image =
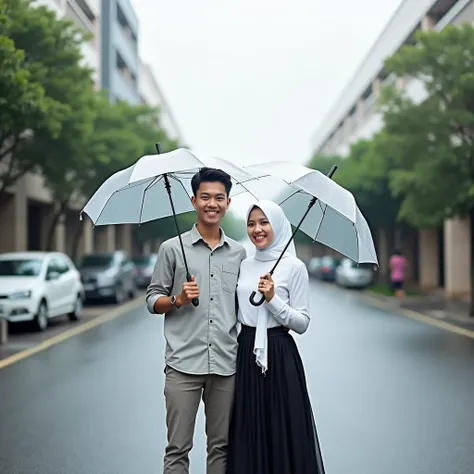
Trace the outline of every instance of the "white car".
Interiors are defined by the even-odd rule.
[[[0,253],[0,318],[13,322],[31,321],[38,330],[43,331],[48,325],[48,319],[67,314],[70,320],[76,321],[80,319],[83,311],[84,291],[78,271],[68,256],[58,252],[31,252]]]
[[[350,259],[344,258],[340,264],[336,269],[335,276],[336,283],[340,286],[348,288],[365,288],[372,284],[373,278],[373,272],[369,265],[363,264],[360,266],[358,265]]]

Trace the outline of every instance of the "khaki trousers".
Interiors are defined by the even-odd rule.
[[[166,375],[165,388],[167,436],[168,442],[165,452],[163,474],[189,474],[189,453],[193,445],[195,421],[201,397],[205,406],[205,427],[207,438],[207,474],[225,474],[230,416],[234,397],[234,376],[202,375],[192,375],[181,373],[167,366],[165,370]]]

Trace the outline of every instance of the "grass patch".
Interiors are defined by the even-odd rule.
[[[384,296],[395,296],[395,292],[394,291],[389,285],[377,284],[375,285],[371,286],[367,289],[370,291]],[[422,296],[422,293],[418,291],[411,289],[410,290],[406,290],[406,296]]]

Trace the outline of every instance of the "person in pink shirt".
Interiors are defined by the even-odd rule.
[[[400,250],[395,250],[392,256],[391,256],[389,264],[390,268],[390,277],[392,285],[395,291],[395,295],[398,300],[402,300],[405,296],[404,286],[405,276],[405,271],[407,264],[406,258],[402,254]]]

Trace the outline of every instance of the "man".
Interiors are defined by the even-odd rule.
[[[168,439],[164,460],[164,474],[187,474],[189,470],[189,452],[192,448],[196,415],[201,397],[205,405],[207,444],[207,474],[225,474],[229,421],[234,392],[234,378],[237,348],[236,288],[240,264],[246,255],[243,246],[226,236],[220,226],[221,221],[229,207],[232,183],[229,175],[221,170],[203,167],[192,179],[193,205],[197,212],[197,222],[190,231],[181,235],[192,282],[186,282],[186,272],[178,236],[166,241],[160,246],[153,276],[146,293],[147,306],[150,312],[165,315],[164,330],[166,341],[165,392]],[[198,307],[193,306],[192,299],[199,297]]]

